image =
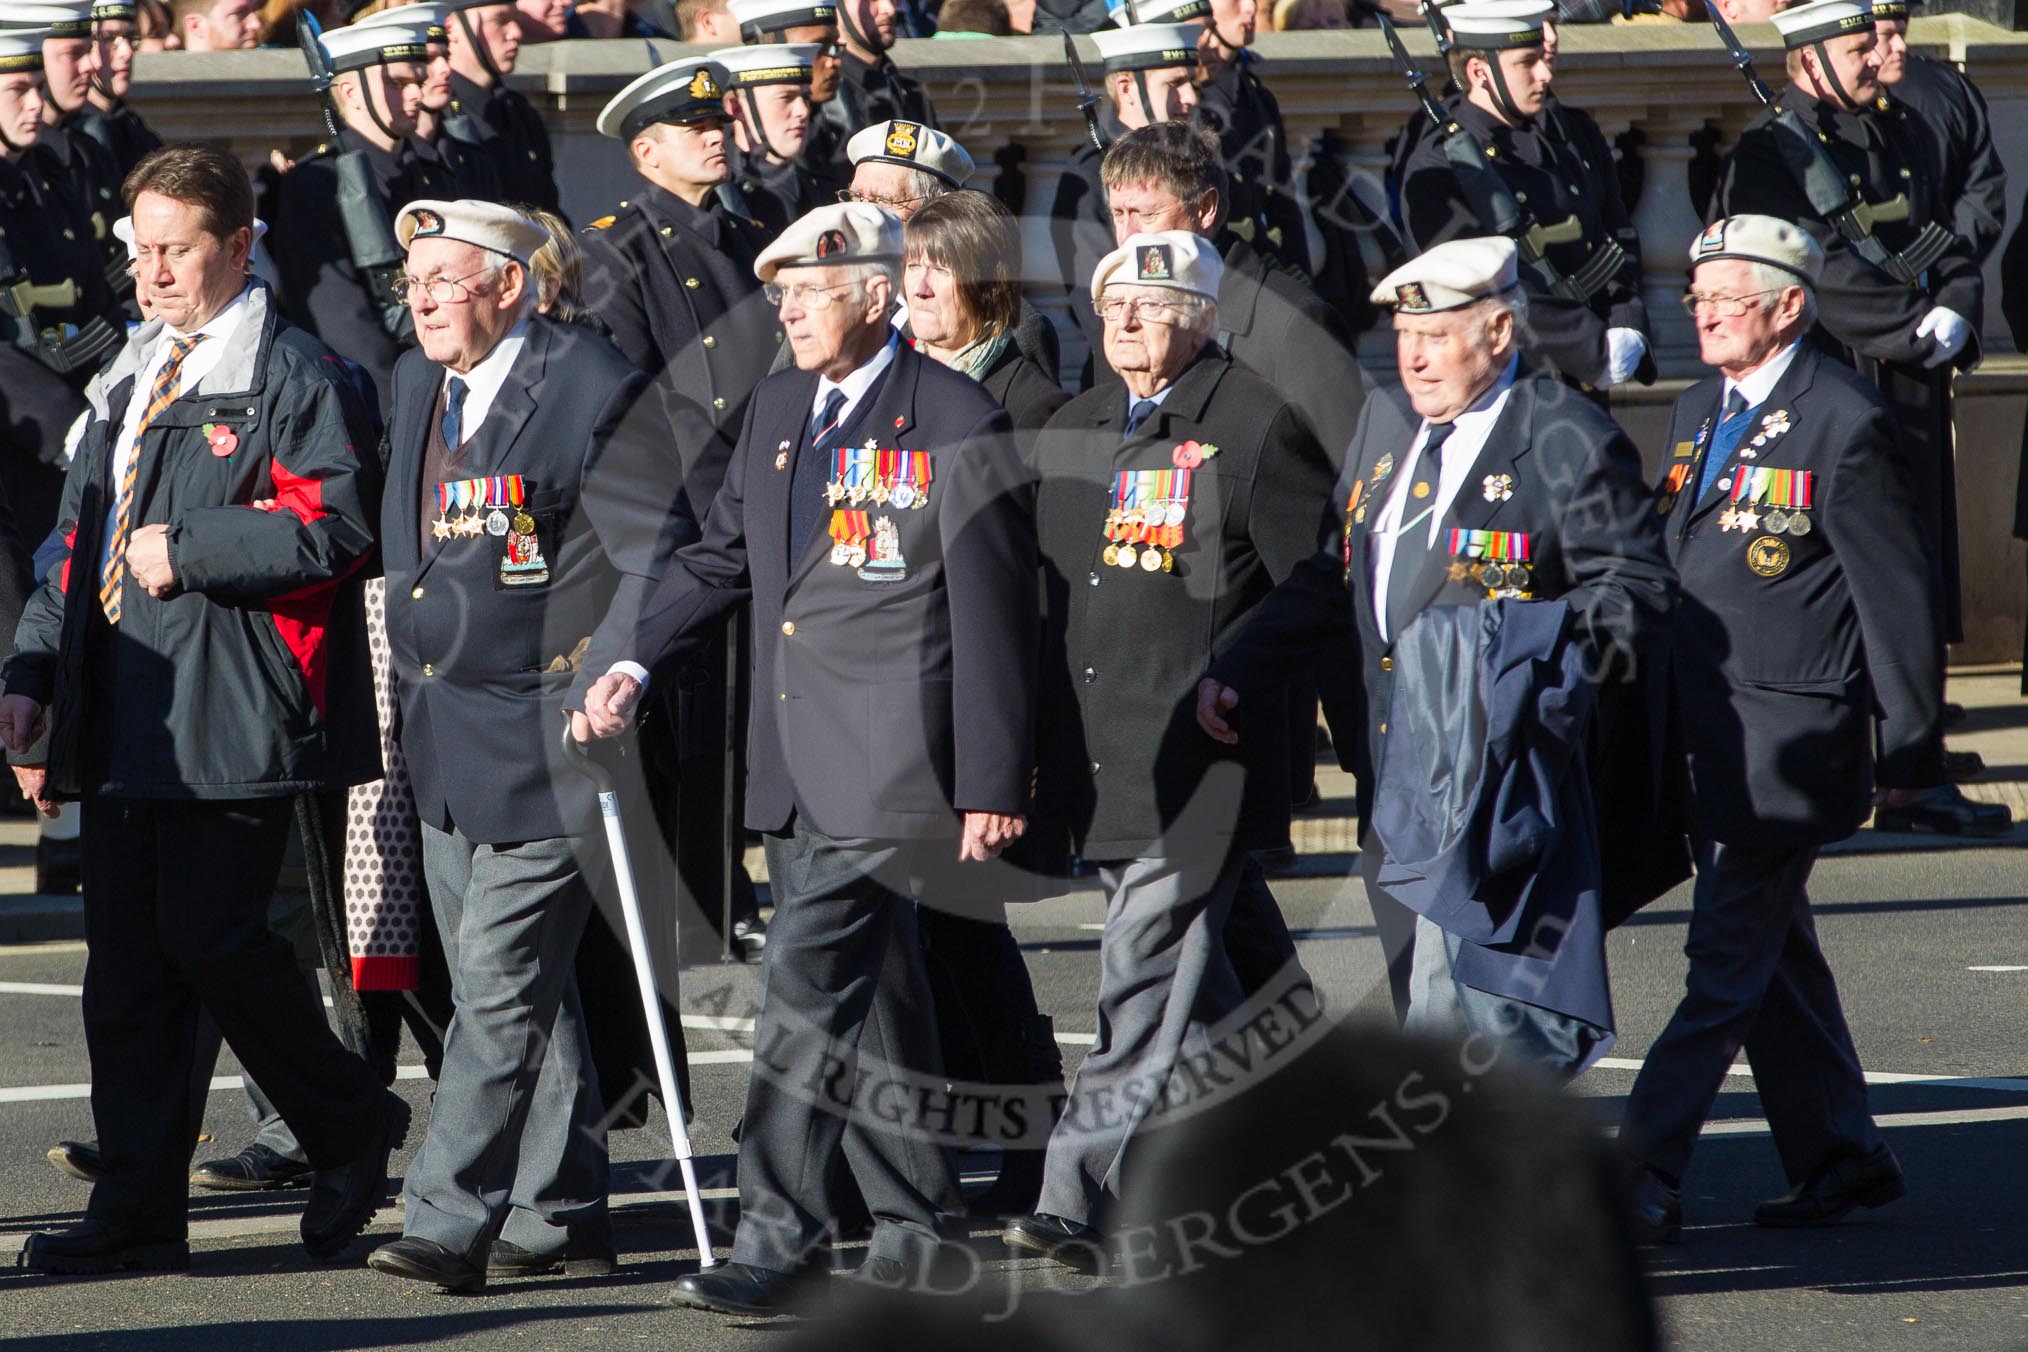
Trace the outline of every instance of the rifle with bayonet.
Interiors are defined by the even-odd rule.
[[[121,333],[103,316],[94,316],[81,327],[70,323],[38,325],[36,312],[40,309],[70,309],[78,304],[83,294],[73,278],[50,284],[34,284],[25,267],[18,263],[4,234],[0,234],[0,338],[31,356],[58,375],[66,376],[96,363],[118,340]]]
[[[1809,131],[1795,112],[1783,104],[1756,72],[1752,57],[1715,5],[1708,5],[1711,23],[1754,96],[1770,111],[1774,125],[1782,134],[1775,138],[1784,163],[1799,180],[1812,207],[1859,255],[1903,284],[1917,284],[1923,273],[1957,242],[1955,234],[1935,221],[1926,223],[1908,249],[1890,250],[1874,231],[1877,224],[1907,221],[1910,209],[1905,191],[1884,203],[1868,204],[1844,175],[1816,135]]]
[[[1091,143],[1102,154],[1108,149],[1108,142],[1102,131],[1097,112],[1100,100],[1091,88],[1071,33],[1066,30],[1062,35],[1065,54],[1077,88],[1079,97],[1078,109],[1085,122]]]
[[[298,14],[298,36],[334,152],[333,164],[337,180],[336,205],[348,252],[385,332],[403,341],[413,337],[413,316],[394,288],[403,275],[404,256],[394,235],[388,207],[375,186],[371,165],[363,152],[342,150],[341,124],[329,91],[335,75],[319,39],[321,30],[314,17],[304,10]]]

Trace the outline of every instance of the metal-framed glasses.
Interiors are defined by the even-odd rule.
[[[472,279],[488,275],[491,269],[483,269],[457,278],[440,278],[424,279],[401,276],[390,283],[390,290],[397,301],[412,303],[425,295],[436,304],[445,305],[464,302],[476,294],[475,289],[467,285]]]
[[[828,285],[796,283],[785,286],[774,283],[765,283],[762,290],[767,302],[778,307],[789,304],[811,311],[827,310],[841,298],[838,293],[857,286],[854,281]]]
[[[1778,293],[1774,288],[1735,296],[1686,291],[1680,299],[1684,310],[1694,318],[1700,310],[1708,308],[1720,317],[1730,319],[1742,317],[1752,309],[1763,308],[1752,304],[1760,298]]]
[[[874,205],[899,214],[905,208],[929,199],[921,196],[892,198],[870,193],[864,193],[848,188],[836,191],[836,200],[842,204],[860,203]]]
[[[1187,302],[1162,299],[1108,297],[1093,301],[1094,312],[1107,323],[1123,322],[1130,313],[1137,316],[1140,322],[1161,325],[1173,325],[1181,322],[1189,308]]]

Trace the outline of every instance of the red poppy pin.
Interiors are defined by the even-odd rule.
[[[221,458],[228,457],[236,450],[238,443],[237,433],[230,425],[208,423],[203,426],[202,430],[213,456]]]
[[[1214,444],[1191,440],[1180,444],[1172,450],[1172,463],[1179,468],[1195,470],[1206,460],[1218,454],[1219,448]]]

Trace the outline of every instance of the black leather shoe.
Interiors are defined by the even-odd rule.
[[[404,1237],[379,1246],[368,1255],[367,1264],[371,1269],[395,1277],[432,1284],[449,1291],[471,1291],[483,1288],[489,1273],[466,1258],[433,1241],[419,1238]]]
[[[616,1254],[611,1244],[569,1242],[561,1249],[542,1252],[532,1251],[510,1241],[495,1239],[489,1250],[485,1274],[489,1280],[542,1276],[560,1273],[570,1277],[611,1275],[617,1269]]]
[[[314,1172],[307,1163],[290,1160],[268,1147],[255,1142],[233,1157],[207,1161],[199,1165],[190,1176],[190,1186],[208,1191],[241,1192],[276,1190],[308,1185]]]
[[[1645,1246],[1675,1244],[1681,1241],[1682,1212],[1680,1190],[1670,1184],[1651,1169],[1643,1168],[1638,1171],[1631,1190],[1632,1222],[1636,1242]]]
[[[1946,701],[1942,706],[1942,723],[1945,728],[1953,727],[1963,722],[1967,716],[1967,709],[1960,703]]]
[[[87,1183],[95,1183],[106,1175],[106,1170],[102,1156],[95,1142],[61,1141],[46,1152],[46,1157],[54,1169],[72,1178]]]
[[[757,913],[737,919],[732,926],[732,949],[741,961],[752,963],[760,961],[767,943],[767,926]]]
[[[406,1137],[411,1111],[406,1101],[392,1093],[383,1093],[384,1107],[380,1128],[359,1155],[345,1165],[318,1171],[300,1223],[300,1235],[311,1256],[320,1260],[335,1259],[360,1235],[388,1194],[388,1158]]]
[[[1799,1227],[1835,1224],[1857,1207],[1875,1208],[1892,1203],[1907,1194],[1903,1173],[1891,1150],[1883,1145],[1864,1157],[1845,1156],[1820,1167],[1804,1185],[1787,1194],[1757,1206],[1754,1217],[1756,1224],[1772,1227]]]
[[[188,1240],[147,1237],[103,1221],[89,1219],[63,1230],[30,1235],[18,1259],[21,1268],[52,1274],[83,1275],[127,1270],[172,1271],[189,1268]]]
[[[1881,805],[1876,810],[1873,826],[1877,830],[1895,832],[1931,832],[1950,836],[1992,838],[2008,835],[2012,828],[2011,810],[2004,805],[1973,802],[1954,786],[1946,784],[1925,790],[1913,799],[1899,806]]]
[[[1002,1232],[1003,1241],[1011,1248],[1043,1256],[1087,1275],[1098,1275],[1106,1266],[1103,1237],[1091,1227],[1050,1214],[1037,1212],[1011,1221]]]
[[[61,840],[39,837],[36,844],[34,860],[36,893],[40,895],[70,895],[79,892],[81,884],[81,845],[78,839]]]
[[[1986,766],[1982,755],[1975,751],[1965,751],[1946,749],[1943,754],[1943,766],[1945,777],[1952,782],[1965,782],[1976,778],[1985,771]]]
[[[808,1304],[825,1278],[821,1272],[791,1273],[735,1262],[728,1262],[704,1271],[677,1278],[666,1300],[673,1305],[730,1315],[767,1316],[789,1313]]]

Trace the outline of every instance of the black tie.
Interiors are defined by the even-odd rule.
[[[1430,551],[1427,515],[1435,511],[1440,491],[1442,446],[1454,429],[1454,423],[1430,424],[1427,440],[1417,464],[1414,481],[1402,505],[1400,529],[1395,533],[1387,596],[1388,638],[1398,639],[1402,626],[1413,617],[1412,600]]]
[[[841,389],[833,389],[827,397],[822,409],[813,416],[810,426],[810,449],[821,451],[820,439],[836,428],[846,402],[846,397]]]
[[[449,460],[456,460],[463,440],[463,408],[468,389],[466,382],[456,375],[451,375],[447,381],[441,430]]]
[[[1124,437],[1131,438],[1142,424],[1155,412],[1158,406],[1153,399],[1142,399],[1134,402],[1130,408],[1124,431]]]

